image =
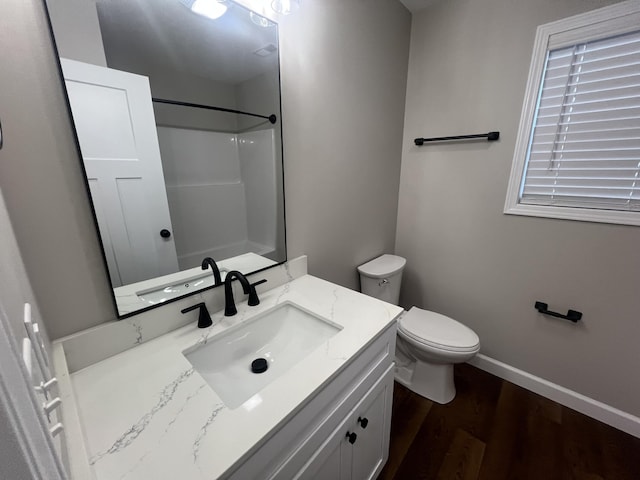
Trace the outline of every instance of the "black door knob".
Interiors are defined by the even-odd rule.
[[[363,429],[366,429],[368,424],[368,420],[366,417],[362,418],[363,417],[358,417],[357,421]]]
[[[171,236],[171,232],[167,229],[162,229],[160,232],[160,236],[163,238],[168,238]]]
[[[357,434],[353,432],[347,432],[346,434],[346,438],[347,438],[349,443],[352,444],[353,444],[356,442],[357,438]]]

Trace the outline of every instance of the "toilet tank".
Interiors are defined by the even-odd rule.
[[[406,263],[406,259],[395,255],[385,254],[357,267],[360,275],[361,292],[365,294],[379,299],[395,305],[398,305],[403,270]]]

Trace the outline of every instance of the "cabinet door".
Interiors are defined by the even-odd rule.
[[[393,364],[385,372],[331,434],[298,474],[293,478],[309,480],[358,480],[373,479],[378,475],[387,459],[389,443],[391,407],[393,386]],[[347,438],[347,433],[355,433],[354,442],[350,443]],[[366,428],[362,428],[362,422],[358,422],[358,418],[367,419]]]
[[[345,431],[348,418],[344,420],[340,425],[323,444],[317,452],[299,473],[294,478],[303,480],[350,480],[351,452],[343,447],[346,442]]]
[[[351,480],[366,480],[375,479],[382,469],[388,457],[390,430],[391,410],[393,387],[393,370],[391,369],[384,375],[383,380],[361,405],[357,407],[353,417],[352,429],[357,435],[357,441],[352,445],[346,442],[342,446],[351,449]]]

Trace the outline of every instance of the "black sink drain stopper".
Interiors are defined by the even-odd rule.
[[[268,368],[268,364],[266,359],[262,358],[257,358],[252,362],[251,366],[251,370],[252,372],[257,374],[265,372]]]

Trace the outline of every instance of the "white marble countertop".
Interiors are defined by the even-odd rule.
[[[207,329],[197,329],[195,322],[72,374],[71,378],[90,462],[97,479],[216,479],[254,452],[275,428],[283,423],[295,412],[324,384],[336,375],[347,362],[395,320],[401,312],[400,308],[311,276],[305,275],[281,286],[260,294],[261,304],[255,307],[248,307],[246,301],[237,304],[238,315],[225,318],[222,311],[212,314],[214,325]],[[286,301],[296,303],[344,328],[241,406],[234,409],[227,408],[217,395],[192,367],[182,352],[237,324]]]

